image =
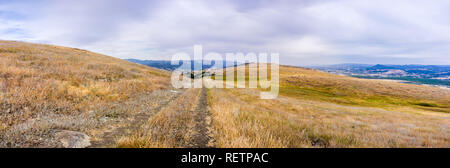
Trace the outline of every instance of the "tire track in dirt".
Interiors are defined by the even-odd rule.
[[[124,126],[116,128],[111,131],[105,132],[103,136],[100,141],[98,141],[90,142],[93,144],[88,148],[95,148],[110,147],[115,144],[117,139],[121,137],[126,135],[130,135],[137,130],[147,121],[153,116],[158,113],[165,107],[178,98],[178,97],[182,94],[178,92],[183,92],[185,91],[178,90],[176,94],[167,94],[167,96],[172,96],[167,99],[167,101],[164,101],[155,108],[154,109],[150,109],[147,111],[142,112],[134,116],[132,120]],[[166,91],[169,92],[169,90]]]
[[[210,113],[208,109],[207,92],[207,90],[204,86],[201,91],[199,99],[194,112],[194,119],[196,124],[194,128],[196,133],[191,138],[191,142],[188,143],[188,147],[195,148],[211,148],[215,147],[215,141],[213,137],[212,126],[211,128],[212,122],[212,118]]]

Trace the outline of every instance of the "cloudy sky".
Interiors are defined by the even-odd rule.
[[[281,0],[277,1],[265,0],[244,1],[240,0],[170,0],[160,1],[136,0],[0,0],[0,40],[16,40],[60,45],[81,48],[121,58],[156,59],[170,59],[176,52],[192,52],[194,44],[202,44],[205,52],[213,51],[221,53],[236,52],[279,52],[281,64],[301,65],[347,63],[432,64],[450,64],[450,0],[376,0]]]

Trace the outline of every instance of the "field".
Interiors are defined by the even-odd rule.
[[[55,46],[6,41],[0,41],[0,147],[66,147],[58,136],[63,131],[74,131],[87,134],[90,144],[82,147],[148,148],[155,147],[182,148],[186,147],[199,148],[213,147],[222,148],[272,147],[315,148],[397,147],[450,147],[450,91],[439,88],[377,80],[361,79],[330,74],[315,70],[288,66],[280,66],[280,95],[274,100],[264,100],[259,98],[260,88],[252,89],[205,89],[175,89],[170,87],[170,72],[152,68],[103,55],[78,49]],[[240,66],[236,69],[227,67],[226,71],[245,71],[247,66]],[[258,80],[255,76],[243,77],[242,81]],[[214,76],[214,79],[226,79],[226,76]]]
[[[158,90],[165,90],[169,85],[168,72],[139,65],[118,59],[78,49],[55,46],[24,43],[20,42],[0,41],[0,147],[55,147],[54,134],[59,130],[69,130],[87,132],[94,141],[98,134],[103,134],[104,130],[114,126],[139,112],[140,100],[148,94]]]
[[[314,70],[294,67],[280,66],[280,96],[274,100],[260,100],[258,89],[210,89],[209,98],[218,147],[450,147],[450,108],[449,104],[450,94],[447,90],[436,88],[414,85],[382,81],[367,80],[329,74]]]

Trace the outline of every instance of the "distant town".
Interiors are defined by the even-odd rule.
[[[367,64],[335,64],[337,65],[314,66],[309,67],[312,68],[331,73],[350,76],[361,78],[376,79],[384,79],[399,80],[405,83],[423,84],[443,86],[450,87],[450,65],[385,65],[379,64],[375,65]]]

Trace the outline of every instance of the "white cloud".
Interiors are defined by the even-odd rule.
[[[311,36],[305,36],[299,39],[293,39],[285,40],[279,44],[269,44],[271,45],[266,47],[269,48],[275,46],[275,49],[281,51],[288,53],[291,55],[335,55],[339,54],[339,51],[329,44],[323,40],[317,37]]]
[[[32,1],[25,0],[0,3],[0,35],[1,39],[20,40],[48,43],[83,48],[122,58],[159,59],[170,59],[172,54],[183,51],[192,52],[192,46],[201,43],[206,51],[227,52],[279,52],[283,64],[338,63],[356,60],[367,63],[391,63],[389,58],[403,58],[398,63],[413,63],[450,64],[449,54],[450,42],[450,1],[438,0],[431,1],[407,0],[390,1],[386,0],[375,1],[363,0],[283,1],[216,1],[212,2],[204,0],[185,1],[181,0],[163,1],[135,1],[107,0],[89,1],[85,0],[73,1],[60,0]],[[2,16],[1,12],[7,12],[15,14]],[[12,17],[16,15],[24,17]]]

